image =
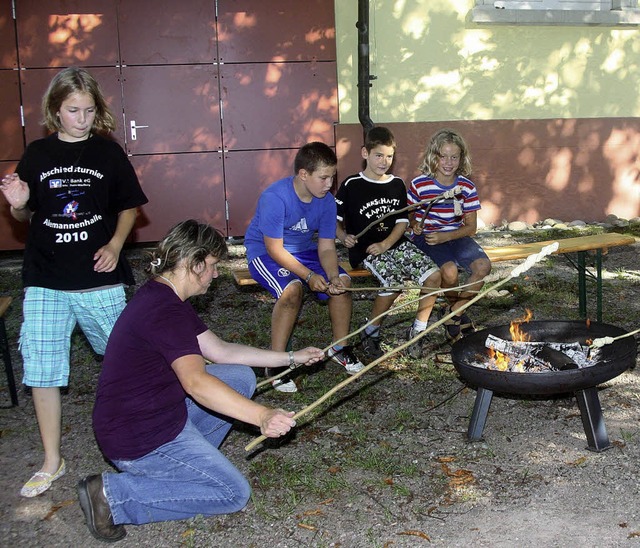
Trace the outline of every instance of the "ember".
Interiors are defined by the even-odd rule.
[[[520,328],[521,324],[529,322],[533,315],[527,308],[525,316],[511,322],[509,329],[512,339],[511,341],[505,340],[490,334],[486,337],[485,345],[488,349],[488,361],[485,356],[478,356],[478,361],[473,362],[472,365],[491,370],[515,372],[538,372],[555,371],[588,367],[597,362],[589,356],[588,343],[584,345],[578,342],[530,342],[531,336]]]

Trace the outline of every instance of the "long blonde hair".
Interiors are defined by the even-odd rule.
[[[69,67],[57,73],[51,81],[42,99],[43,124],[49,131],[60,131],[61,125],[58,116],[62,103],[72,94],[78,92],[86,93],[91,96],[94,101],[96,110],[92,131],[107,133],[115,130],[116,126],[115,118],[107,104],[99,84],[89,72],[84,69],[76,67]]]
[[[442,148],[446,144],[455,144],[460,150],[460,161],[458,169],[456,171],[456,175],[468,176],[472,173],[471,158],[467,144],[462,137],[456,132],[450,129],[445,129],[440,130],[433,135],[425,151],[423,159],[419,167],[420,172],[426,175],[435,176]]]

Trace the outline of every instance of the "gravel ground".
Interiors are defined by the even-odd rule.
[[[601,452],[589,451],[576,400],[571,394],[547,398],[494,397],[481,441],[471,443],[465,438],[476,391],[459,381],[440,331],[433,331],[421,360],[411,360],[399,353],[348,386],[301,422],[294,435],[282,442],[267,442],[250,454],[244,449],[257,433],[247,426],[233,430],[223,450],[252,481],[255,494],[245,510],[233,515],[128,527],[128,535],[118,546],[196,546],[360,547],[379,546],[603,547],[640,546],[640,375],[635,367],[598,388],[611,448]],[[69,471],[48,492],[31,500],[19,497],[20,486],[41,463],[40,441],[29,395],[21,388],[19,407],[0,409],[0,488],[5,493],[0,502],[0,540],[3,546],[100,546],[87,531],[74,489],[79,477],[107,469],[93,438],[90,421],[94,389],[100,365],[92,356],[81,335],[74,339],[71,384],[63,400],[63,451]],[[473,309],[474,318],[482,325],[504,325],[532,306],[536,319],[576,319],[575,272],[559,257],[551,265],[533,269],[527,279],[511,286],[507,296],[481,300]],[[194,304],[223,338],[267,346],[271,301],[261,290],[237,289],[227,274],[212,289],[211,299]],[[639,245],[611,250],[606,260],[605,321],[630,330],[638,328],[640,301]],[[300,392],[293,396],[266,391],[255,396],[261,401],[298,411],[346,376],[329,363],[314,374],[299,376]],[[17,262],[6,258],[1,266],[0,290],[17,298],[6,317],[17,378],[22,377],[16,345],[20,316]],[[296,334],[298,345],[313,343],[305,339],[316,321],[325,322],[326,310],[307,299]],[[387,349],[402,342],[411,313],[390,317],[384,327]],[[371,293],[354,295],[354,317],[361,322],[370,307]],[[511,235],[483,236],[487,246]],[[9,402],[5,386],[0,387],[0,403]],[[500,262],[495,270],[502,273],[514,266]],[[139,254],[131,251],[133,266],[139,266]],[[243,261],[232,257],[231,265]]]

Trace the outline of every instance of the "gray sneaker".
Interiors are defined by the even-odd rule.
[[[384,353],[380,346],[380,336],[375,336],[367,335],[365,331],[361,331],[360,336],[363,350],[369,360],[372,361],[381,357]]]
[[[422,357],[423,345],[423,339],[419,339],[419,340],[408,346],[406,349],[407,354],[412,358],[417,359]],[[412,326],[408,330],[407,336],[407,340],[411,340],[420,333]]]

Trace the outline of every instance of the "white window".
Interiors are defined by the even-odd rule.
[[[554,25],[590,25],[617,26],[636,25],[640,24],[640,9],[638,9],[638,0],[487,0],[476,0],[475,6],[470,17],[475,23]]]

